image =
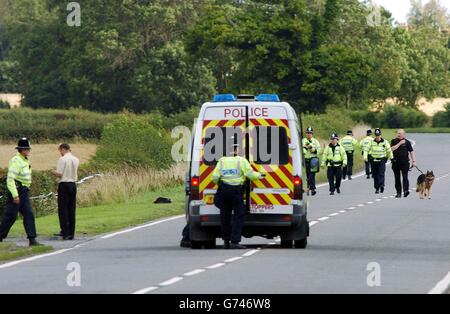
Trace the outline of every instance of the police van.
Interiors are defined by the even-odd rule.
[[[215,248],[217,238],[221,238],[220,210],[214,205],[214,196],[218,187],[212,180],[212,174],[219,159],[231,151],[233,146],[238,145],[240,156],[247,158],[255,171],[265,174],[264,178],[252,182],[248,181],[242,191],[247,211],[242,235],[247,238],[258,236],[270,239],[281,237],[281,246],[285,248],[306,248],[309,234],[309,224],[307,218],[307,203],[303,188],[302,171],[303,157],[301,127],[299,119],[293,108],[287,102],[281,102],[277,95],[265,94],[257,96],[221,94],[215,96],[212,102],[205,103],[202,107],[195,125],[190,149],[186,191],[186,215],[190,229],[192,248]]]

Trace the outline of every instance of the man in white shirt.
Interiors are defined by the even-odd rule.
[[[58,235],[63,237],[64,240],[73,240],[75,235],[76,213],[76,202],[77,188],[76,183],[78,180],[78,173],[79,161],[72,153],[69,144],[61,144],[59,147],[59,151],[62,157],[58,161],[56,169],[52,173],[59,179],[58,194],[58,211],[61,231]]]

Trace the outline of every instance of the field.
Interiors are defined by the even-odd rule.
[[[34,170],[48,170],[54,168],[58,159],[60,156],[58,150],[58,144],[36,144],[32,146],[32,152],[30,158]],[[81,163],[84,163],[90,160],[95,154],[97,148],[97,144],[72,144],[72,152],[79,158]],[[14,144],[7,145],[3,144],[0,147],[0,168],[6,168],[11,157],[16,153]]]

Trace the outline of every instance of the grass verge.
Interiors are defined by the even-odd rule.
[[[170,216],[182,214],[184,211],[184,186],[160,189],[150,192],[140,194],[126,202],[77,209],[77,235],[83,234],[91,236],[119,230],[125,228],[142,224],[157,219]],[[36,218],[36,224],[39,236],[50,236],[59,231],[58,215],[54,214],[48,216]],[[18,236],[23,235],[23,226],[17,222],[11,231],[11,236]],[[172,199],[172,204],[153,204],[154,200],[159,196],[164,197],[168,197]]]
[[[10,242],[6,243],[0,243],[0,261],[7,261],[12,260],[23,257],[51,252],[53,248],[48,246],[26,247],[18,246],[13,243]]]

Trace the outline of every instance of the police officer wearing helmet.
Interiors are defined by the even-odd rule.
[[[233,146],[233,156],[226,156],[221,158],[218,162],[216,167],[213,172],[212,178],[213,182],[219,185],[218,189],[215,195],[214,203],[220,210],[222,234],[226,249],[245,249],[245,246],[240,245],[242,232],[246,210],[244,204],[244,184],[247,178],[252,181],[264,178],[264,175],[253,170],[248,160],[242,157],[238,156],[239,145],[235,143]]]
[[[352,180],[353,171],[354,157],[354,152],[357,144],[358,144],[357,140],[353,137],[353,131],[349,129],[346,136],[340,140],[340,144],[344,149],[346,153],[347,157],[347,164],[348,165],[343,168],[343,179],[345,180],[348,175],[348,180]]]
[[[305,163],[307,179],[308,187],[308,196],[311,190],[312,196],[316,195],[316,182],[315,184],[316,173],[320,170],[319,157],[321,150],[321,146],[319,141],[314,138],[314,131],[312,127],[308,127],[306,131],[306,138],[303,139],[303,151],[305,158]]]
[[[338,142],[339,138],[337,134],[333,133],[330,139],[330,143],[325,149],[323,154],[322,165],[323,167],[328,166],[327,174],[329,183],[330,195],[334,195],[335,191],[339,194],[341,193],[340,186],[341,186],[342,174],[343,172],[342,167],[347,166],[347,155],[343,147]]]
[[[361,140],[360,145],[360,146],[362,150],[362,154],[364,157],[364,152],[369,150],[370,146],[370,145],[373,140],[372,134],[373,134],[372,130],[367,130],[367,136]],[[367,179],[370,179],[371,174],[371,170],[370,163],[371,157],[369,154],[367,162],[366,160],[365,163],[365,171]]]
[[[27,138],[20,139],[16,148],[18,152],[10,161],[9,163],[7,179],[7,187],[9,192],[7,198],[7,205],[5,213],[0,226],[0,242],[7,237],[10,230],[17,218],[19,211],[23,217],[23,222],[29,241],[29,246],[35,246],[40,245],[36,240],[36,233],[35,218],[32,210],[29,193],[32,180],[32,174],[31,165],[28,158],[31,151],[30,143]]]
[[[371,156],[371,162],[372,174],[374,181],[375,194],[384,193],[385,187],[385,180],[386,162],[393,159],[393,153],[389,142],[382,138],[382,134],[381,129],[375,129],[375,139],[372,141],[368,150],[364,152],[364,159],[366,162],[369,161],[369,156]]]

